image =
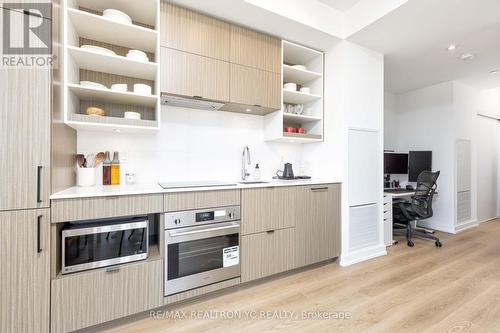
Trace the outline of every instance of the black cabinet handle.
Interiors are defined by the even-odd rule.
[[[196,99],[203,99],[203,97],[202,96],[194,95],[193,98]]]
[[[328,187],[318,187],[316,188],[311,188],[312,191],[328,191]]]
[[[42,168],[43,168],[42,166],[38,166],[37,169],[37,203],[41,203],[42,202],[41,195],[41,186]]]
[[[41,253],[43,249],[42,250],[41,243],[41,224],[43,216],[44,215],[39,215],[37,218],[37,253]]]
[[[271,234],[275,232],[275,230],[270,230],[266,231],[268,234]]]

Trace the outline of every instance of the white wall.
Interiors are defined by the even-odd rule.
[[[297,173],[301,156],[302,146],[286,143],[268,143],[263,141],[263,117],[236,113],[198,110],[163,106],[161,112],[161,130],[155,135],[148,135],[78,131],[78,153],[84,153],[111,150],[121,151],[122,172],[135,171],[138,183],[148,183],[162,181],[203,180],[238,180],[241,172],[241,156],[244,145],[248,145],[251,150],[252,164],[260,163],[262,177],[269,178],[281,169],[284,162],[292,162]],[[307,164],[305,173],[309,173]]]
[[[397,103],[398,99],[397,95],[387,92],[384,95],[384,149],[389,150],[396,150],[398,134],[398,125],[397,127],[398,119],[397,120],[398,113],[398,108]]]

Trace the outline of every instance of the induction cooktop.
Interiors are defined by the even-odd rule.
[[[160,182],[159,185],[164,189],[182,188],[203,187],[210,187],[231,186],[235,186],[238,184],[230,182],[212,181],[179,181],[177,182]]]

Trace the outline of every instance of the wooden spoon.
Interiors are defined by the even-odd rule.
[[[104,161],[105,156],[104,152],[100,152],[96,155],[94,163],[94,167],[98,167],[97,166]]]

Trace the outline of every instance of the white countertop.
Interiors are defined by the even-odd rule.
[[[90,187],[72,187],[62,191],[55,193],[50,196],[51,200],[79,198],[104,197],[110,196],[133,195],[145,194],[166,193],[206,191],[238,189],[272,187],[287,186],[312,185],[338,183],[342,182],[338,180],[312,179],[307,180],[262,180],[268,183],[245,184],[241,184],[235,181],[238,185],[230,186],[193,187],[183,188],[164,189],[156,183],[147,184],[127,185],[96,186]]]

